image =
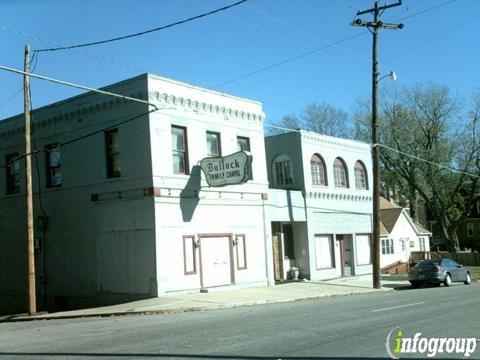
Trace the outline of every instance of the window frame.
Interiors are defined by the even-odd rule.
[[[6,177],[6,195],[15,194],[19,194],[21,185],[20,184],[20,171],[19,152],[14,153],[6,154],[5,159],[5,164],[7,164],[5,168],[6,172],[5,171]],[[11,173],[11,169],[16,170],[15,173]],[[16,159],[15,162],[11,160]]]
[[[467,223],[466,224],[466,234],[468,239],[473,239],[475,237],[474,224],[475,223],[469,222]]]
[[[237,270],[243,270],[247,269],[247,262],[246,241],[246,235],[244,234],[235,234],[235,246],[236,250],[237,266]],[[242,245],[243,251],[239,252],[239,246],[240,242]],[[243,259],[242,263],[241,265],[240,259]]]
[[[206,131],[206,136],[207,152],[207,156],[210,157],[220,157],[222,156],[221,143],[221,133],[212,131]],[[217,154],[213,154],[209,153],[209,145],[208,138],[209,140],[209,135],[215,135],[217,138],[217,149],[218,153]]]
[[[62,186],[63,182],[62,172],[61,171],[62,167],[60,147],[59,143],[52,143],[54,144],[49,144],[44,147],[45,155],[46,177],[46,188],[53,188]],[[51,154],[53,149],[58,150],[59,154],[59,165],[52,166],[51,161]],[[52,183],[53,177],[52,173],[54,169],[59,169],[60,175],[60,181],[57,185]]]
[[[293,186],[294,182],[293,175],[293,165],[291,159],[285,154],[281,154],[276,157],[273,162],[273,170],[274,180],[275,186],[284,188]],[[280,168],[281,169],[281,173],[277,170]],[[286,170],[288,170],[288,175],[286,171]],[[286,176],[289,175],[289,177]]]
[[[174,125],[172,123],[171,128],[171,133],[172,139],[173,141],[173,131],[174,129],[179,130],[181,130],[183,134],[183,140],[184,148],[182,152],[182,150],[174,149],[172,141],[172,158],[173,173],[176,175],[189,175],[190,173],[189,162],[188,141],[188,137],[187,128],[182,126]],[[175,166],[174,155],[179,153],[183,153],[184,167],[184,172],[176,172],[175,170]]]
[[[246,151],[250,153],[251,151],[250,143],[250,139],[249,137],[241,136],[237,136],[237,145],[238,151]],[[240,140],[246,140],[247,150],[242,150],[240,147],[239,139]],[[250,163],[248,171],[249,171],[249,176],[248,180],[253,180],[253,175],[252,164]]]
[[[315,257],[315,266],[316,270],[325,270],[332,269],[336,268],[335,257],[335,249],[334,236],[331,234],[316,234],[314,235]],[[330,267],[326,266],[319,266],[319,259],[317,251],[318,248],[317,239],[321,237],[328,237],[328,241],[330,248],[330,259],[331,265]]]
[[[116,178],[121,177],[120,149],[119,141],[119,135],[118,128],[113,128],[104,131],[105,144],[106,164],[106,174],[107,178]],[[115,152],[111,151],[113,143],[112,138],[113,140],[113,134],[115,134],[115,138],[117,145],[118,150]],[[115,160],[118,164],[119,169],[117,173],[114,169]]]
[[[336,157],[333,164],[334,180],[334,184],[336,188],[341,188],[346,189],[350,188],[349,179],[348,169],[346,164],[344,160],[340,157]],[[339,168],[343,169],[343,175],[345,179],[345,185],[344,187],[340,181],[339,176],[343,177],[338,173],[337,169],[341,169]],[[337,164],[341,164],[341,167],[338,165]]]
[[[198,270],[197,261],[197,250],[196,252],[197,247],[195,239],[195,235],[183,235],[183,247],[184,269],[184,275],[193,275],[197,274],[197,268]],[[192,253],[190,254],[192,262],[193,268],[194,269],[191,269],[187,268],[187,256],[189,256],[187,253],[187,248],[189,247],[188,243],[192,244],[191,245]]]
[[[316,153],[311,156],[310,160],[310,164],[311,182],[312,186],[328,186],[327,171],[325,162],[322,156],[317,153]],[[314,171],[314,167],[318,167],[318,173]],[[321,181],[321,177],[323,177],[323,182]],[[322,171],[319,170],[321,169]]]
[[[355,186],[356,190],[367,190],[369,189],[368,178],[368,174],[365,165],[361,160],[357,160],[355,163],[354,168]],[[363,179],[363,184],[359,184],[359,179],[361,183]],[[361,174],[358,173],[361,171]],[[359,186],[359,185],[363,185],[364,186]],[[363,174],[363,178],[362,180],[362,176]]]
[[[372,253],[372,238],[371,234],[365,233],[364,234],[358,233],[360,234],[355,234],[355,240],[356,248],[355,248],[357,256],[356,255],[357,264],[358,266],[369,265],[373,264]],[[369,258],[369,262],[363,263],[360,262],[358,258],[358,256],[359,252],[357,246],[358,245],[357,238],[359,236],[368,236],[369,254],[370,254]]]
[[[387,239],[381,239],[381,251],[382,255],[390,255],[395,254],[394,245],[394,243],[393,239],[389,238],[385,238]]]

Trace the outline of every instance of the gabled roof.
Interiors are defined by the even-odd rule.
[[[380,236],[388,236],[390,234],[385,227],[385,226],[381,220],[380,221]]]
[[[380,205],[379,203],[380,209],[383,209],[398,208],[402,208],[401,207],[396,205],[392,203],[388,200],[385,198],[381,196],[380,199]]]
[[[431,231],[430,231],[426,229],[421,225],[416,222],[414,222],[415,227],[416,229],[417,235],[426,235],[430,236],[432,235]]]
[[[381,209],[379,214],[380,220],[383,224],[385,228],[388,233],[391,233],[398,219],[403,211],[403,209],[399,207],[394,207],[396,208]]]

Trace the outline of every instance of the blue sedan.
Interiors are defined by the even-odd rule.
[[[409,281],[414,288],[422,284],[434,284],[438,286],[443,283],[445,286],[449,286],[454,282],[463,282],[468,285],[471,283],[471,276],[469,270],[461,265],[450,259],[444,258],[445,259],[426,260],[419,262],[409,271],[408,276]]]

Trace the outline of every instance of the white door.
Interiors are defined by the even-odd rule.
[[[231,258],[230,253],[231,239],[227,236],[220,237],[201,237],[201,256],[202,278],[204,288],[209,287],[232,284],[231,267]]]

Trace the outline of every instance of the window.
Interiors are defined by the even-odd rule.
[[[216,157],[221,156],[221,148],[220,133],[212,132],[207,131],[207,155],[211,157]]]
[[[357,260],[357,264],[360,265],[367,265],[372,263],[371,260],[371,239],[370,235],[356,235],[356,244]]]
[[[382,254],[385,255],[394,254],[394,248],[393,239],[382,239],[381,242],[381,246]]]
[[[467,223],[467,238],[473,238],[474,236],[474,224],[472,223]]]
[[[338,187],[343,188],[347,188],[349,187],[348,180],[348,175],[345,163],[344,162],[341,158],[336,158],[334,162],[334,176],[335,186]]]
[[[274,162],[275,184],[278,186],[287,186],[293,184],[293,174],[291,161],[288,157],[284,155],[280,155]]]
[[[107,172],[107,178],[121,177],[120,156],[118,136],[118,129],[113,129],[105,131],[106,154]]]
[[[184,271],[185,275],[196,274],[196,251],[195,236],[192,235],[183,236],[184,263]]]
[[[245,151],[250,152],[250,141],[248,137],[242,137],[238,136],[237,139],[238,150],[241,151]]]
[[[250,139],[247,137],[242,137],[238,136],[237,138],[237,142],[238,150],[241,151],[245,151],[250,152]],[[249,178],[247,179],[251,180],[253,179],[253,175],[252,166],[251,163],[248,170],[249,172]]]
[[[243,270],[247,268],[246,249],[245,239],[245,235],[235,235],[236,257],[237,255],[237,269],[239,270]]]
[[[425,238],[423,237],[421,237],[417,240],[419,240],[419,250],[421,251],[425,251],[426,249],[425,242]]]
[[[52,144],[45,146],[46,170],[46,187],[57,187],[62,185],[61,161],[61,157],[60,146],[57,144]]]
[[[331,235],[315,235],[315,245],[316,267],[318,269],[326,269],[335,267],[334,259],[333,254],[333,239]]]
[[[404,251],[406,250],[406,245],[407,239],[403,238],[400,239],[401,250]]]
[[[327,182],[325,164],[320,155],[314,154],[311,159],[311,169],[312,185],[321,185],[326,186]]]
[[[15,160],[19,157],[18,153],[14,153],[6,156],[5,161],[7,165],[6,170],[6,193],[11,194],[20,193],[20,164],[19,160]]]
[[[363,190],[367,190],[368,188],[367,175],[366,170],[364,165],[361,161],[357,161],[355,164],[354,170],[355,178],[355,183],[356,189]]]
[[[189,174],[188,152],[186,128],[177,126],[171,126],[172,144],[172,152],[173,168],[174,174]]]

